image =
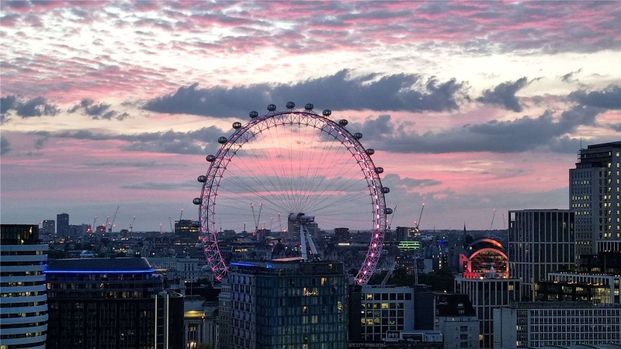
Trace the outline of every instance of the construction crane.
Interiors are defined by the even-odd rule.
[[[415,227],[417,230],[421,230],[419,229],[422,218],[423,213],[425,205],[423,202],[421,208],[419,215],[418,220]]]
[[[107,231],[105,230],[108,229],[108,226],[110,219],[109,215],[108,217],[107,215],[103,230],[103,232]]]
[[[490,225],[490,230],[494,229],[493,228],[493,225],[496,213],[496,209],[494,207],[493,212],[493,213]]]
[[[117,207],[113,216],[113,218],[111,222],[109,227],[108,232],[111,233],[114,226],[115,221],[119,210],[120,206],[117,205]]]
[[[134,217],[130,220],[129,229],[130,234],[133,230],[133,225],[135,221],[136,217],[137,216],[132,216]]]
[[[91,228],[91,233],[95,233],[96,231],[96,224],[95,226],[98,217],[96,215],[93,220],[93,222]]]
[[[183,214],[183,207],[180,211],[179,220],[180,222],[182,220]]]
[[[253,218],[255,225],[255,232],[259,230],[260,220],[261,213],[262,209],[262,203],[260,203],[258,210],[258,214],[255,214],[255,211],[254,204],[252,203],[250,204],[253,216]]]
[[[390,232],[392,224],[392,223],[396,214],[397,207],[396,203],[393,209],[393,213],[390,218],[390,220],[388,225],[388,229]]]

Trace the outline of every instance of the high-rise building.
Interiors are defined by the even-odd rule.
[[[510,274],[511,278],[518,278],[522,280],[522,296],[527,300],[535,300],[535,283],[546,279],[548,272],[565,271],[571,269],[575,264],[574,212],[568,210],[552,209],[528,209],[524,210],[509,211],[508,252]]]
[[[180,294],[164,291],[162,280],[144,258],[87,258],[50,260],[47,270],[50,324],[48,334],[47,348],[179,348],[183,348],[183,298]]]
[[[41,235],[53,236],[55,233],[55,221],[53,220],[44,220],[42,223],[41,227],[40,234]]]
[[[57,232],[56,230],[57,235],[64,236],[69,235],[70,231],[69,222],[69,214],[65,213],[62,213],[57,215]]]
[[[514,302],[520,301],[520,280],[509,278],[495,278],[488,274],[488,277],[472,278],[456,277],[455,282],[455,293],[467,294],[477,314],[479,321],[479,342],[480,348],[493,348],[493,325],[494,321],[493,314],[494,309],[507,306]]]
[[[302,262],[298,258],[266,262],[231,262],[228,280],[221,292],[221,314],[219,344],[219,348],[270,348],[274,347],[309,348],[347,348],[347,321],[346,288],[343,266],[340,262],[326,261]]]
[[[48,322],[48,309],[44,271],[47,257],[48,244],[39,244],[38,225],[24,225],[0,224],[0,348],[45,348]]]
[[[569,198],[570,208],[576,212],[576,255],[596,254],[601,251],[610,250],[611,244],[617,250],[621,250],[621,141],[592,145],[580,150],[575,169],[569,169]]]
[[[580,347],[596,348],[596,345],[613,344],[616,348],[621,341],[621,305],[594,305],[583,302],[530,302],[514,304],[510,307],[494,309],[494,348],[505,349],[521,347],[526,348],[556,348],[567,347],[580,344]]]
[[[397,333],[414,330],[414,289],[410,287],[397,287],[364,286],[351,288],[350,299],[349,322],[349,336],[350,348],[353,342],[383,342],[389,333]]]

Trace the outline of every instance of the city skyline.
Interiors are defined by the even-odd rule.
[[[318,109],[331,108],[335,119],[348,118],[350,132],[363,132],[362,144],[375,149],[374,162],[385,169],[382,182],[393,189],[387,197],[387,206],[398,207],[392,226],[413,225],[423,202],[426,208],[421,227],[489,229],[494,208],[497,212],[494,228],[504,229],[501,213],[520,208],[568,208],[568,170],[574,167],[579,146],[621,140],[621,69],[617,62],[621,49],[621,6],[614,2],[578,3],[336,3],[191,3],[172,6],[158,3],[45,3],[22,1],[3,4],[0,20],[2,47],[2,223],[36,223],[62,212],[70,213],[70,224],[89,223],[98,215],[100,224],[120,206],[117,225],[121,230],[136,215],[134,230],[158,230],[183,209],[185,218],[198,219],[192,199],[201,193],[196,177],[207,172],[204,156],[217,150],[217,137],[231,134],[232,121],[247,122],[250,109],[264,113],[268,103],[275,103],[281,111],[290,99],[300,107],[310,101]]]

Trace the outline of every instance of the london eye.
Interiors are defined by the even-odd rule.
[[[366,284],[377,266],[381,253],[387,222],[386,215],[393,211],[386,207],[384,195],[391,190],[382,186],[380,175],[384,168],[375,166],[372,157],[376,151],[362,146],[362,133],[348,131],[348,120],[334,118],[328,108],[317,114],[312,104],[306,104],[303,110],[296,109],[294,102],[288,102],[285,110],[278,110],[274,104],[268,105],[267,113],[260,115],[256,110],[249,113],[250,120],[245,123],[237,121],[232,124],[232,134],[220,136],[217,141],[220,145],[218,150],[206,156],[208,167],[206,174],[197,177],[202,186],[201,196],[194,199],[194,204],[199,206],[200,229],[207,263],[218,282],[228,273],[228,266],[219,245],[218,234],[224,229],[246,229],[249,224],[252,229],[279,230],[286,234],[293,235],[294,231],[285,231],[282,222],[293,217],[311,218],[323,228],[349,227],[363,233],[368,244],[365,257],[355,277],[355,284]],[[256,219],[255,209],[263,210],[263,223]],[[247,218],[252,209],[253,219]]]

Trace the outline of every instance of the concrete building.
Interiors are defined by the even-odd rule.
[[[50,260],[47,270],[50,324],[48,334],[47,348],[154,348],[183,348],[183,298],[180,294],[163,291],[163,281],[144,258],[88,258]]]
[[[467,278],[460,276],[455,279],[455,292],[461,294],[467,294],[477,314],[479,321],[479,348],[492,348],[493,344],[493,325],[494,321],[493,314],[494,309],[507,306],[514,302],[520,301],[520,280],[509,278],[495,278],[490,275],[488,277],[474,278]]]
[[[70,233],[69,222],[69,214],[65,213],[62,213],[57,215],[57,227],[56,234],[60,236],[66,236]]]
[[[341,262],[324,261],[302,262],[297,257],[285,260],[277,260],[269,262],[231,262],[227,283],[229,287],[221,289],[221,310],[226,311],[227,303],[231,306],[230,314],[223,314],[221,324],[220,348],[265,348],[280,347],[303,348],[347,348],[347,313],[345,276]],[[222,338],[225,334],[231,338]]]
[[[578,155],[578,161],[575,168],[569,170],[569,196],[570,208],[576,212],[576,255],[596,254],[605,250],[611,250],[610,246],[616,246],[617,251],[621,250],[621,202],[620,198],[621,192],[621,141],[609,143],[590,145],[585,149],[581,149]]]
[[[414,289],[410,287],[384,287],[367,285],[362,287],[352,287],[350,295],[349,324],[349,342],[381,342],[386,340],[388,332],[392,334],[414,330]]]
[[[581,344],[587,346],[606,344],[621,344],[621,305],[594,305],[583,302],[534,302],[530,303],[519,303],[509,307],[494,309],[494,349],[507,349],[521,347],[536,348],[569,346]]]
[[[48,325],[48,309],[44,271],[47,258],[48,244],[39,244],[38,225],[24,225],[0,224],[0,348],[45,348]]]
[[[200,296],[186,296],[184,300],[184,336],[186,349],[195,349],[207,346],[214,348],[218,348],[218,328],[217,324],[218,308],[218,304],[217,300],[207,300]]]
[[[570,270],[575,264],[574,212],[568,210],[552,209],[527,209],[529,210],[509,211],[508,250],[509,266],[511,278],[522,279],[521,294],[527,300],[535,300],[535,283],[546,279],[547,273]]]
[[[479,348],[479,332],[480,328],[478,316],[467,295],[445,294],[438,294],[436,297],[435,328],[442,333],[444,341],[443,349],[462,349],[464,348],[475,349]]]

